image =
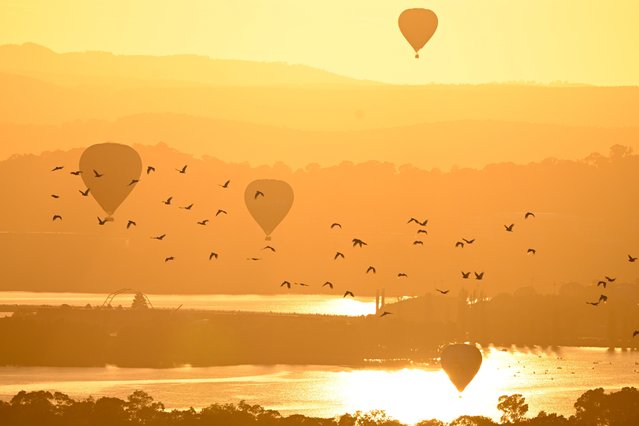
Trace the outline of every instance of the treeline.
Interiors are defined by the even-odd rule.
[[[388,417],[384,411],[359,412],[328,418],[317,418],[300,415],[283,416],[279,412],[241,401],[237,404],[213,404],[203,409],[169,410],[160,402],[155,401],[148,393],[137,390],[124,400],[113,397],[90,398],[75,400],[60,392],[39,391],[29,392],[21,391],[7,402],[0,401],[0,426],[112,426],[142,425],[155,426],[249,426],[291,426],[295,425],[316,426],[404,426],[401,422]],[[433,419],[419,422],[414,426],[490,426],[494,425],[559,426],[631,426],[639,424],[639,391],[633,387],[606,394],[602,388],[590,390],[581,395],[575,403],[576,414],[567,417],[542,411],[534,417],[528,417],[528,406],[521,394],[500,397],[497,407],[501,414],[500,422],[481,416],[462,416],[448,423]]]

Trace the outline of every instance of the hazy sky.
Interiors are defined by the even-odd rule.
[[[635,0],[616,0],[609,2],[574,0],[447,0],[429,1],[327,0],[314,2],[297,0],[111,0],[107,2],[92,2],[84,0],[1,0],[0,5],[0,43],[21,43],[29,41],[45,45],[57,51],[101,50],[130,54],[155,54],[195,53],[213,57],[300,63],[359,78],[403,83],[428,82],[465,83],[515,81],[564,81],[605,85],[639,84],[639,2]],[[432,8],[439,15],[439,28],[418,61],[397,29],[397,17],[402,10],[411,7]]]

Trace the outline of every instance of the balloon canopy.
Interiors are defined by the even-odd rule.
[[[294,199],[294,195],[292,187],[286,182],[280,180],[260,179],[252,182],[248,185],[245,191],[245,204],[250,214],[262,229],[266,235],[266,240],[270,239],[270,235],[286,216],[291,209]]]
[[[451,344],[444,347],[441,353],[441,364],[443,369],[446,373],[459,392],[463,392],[466,387],[473,379],[481,367],[482,361],[482,355],[480,351],[476,346],[467,344]]]
[[[399,28],[403,35],[416,52],[415,58],[419,58],[419,52],[431,38],[437,29],[438,23],[438,19],[436,15],[432,10],[419,8],[405,10],[401,13],[398,20]]]
[[[90,146],[82,153],[79,166],[83,180],[90,193],[109,217],[114,213],[135,187],[142,171],[142,162],[138,153],[131,146],[114,143],[103,143]]]

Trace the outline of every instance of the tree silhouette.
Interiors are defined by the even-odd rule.
[[[509,396],[503,395],[499,397],[499,401],[497,406],[498,410],[502,411],[501,422],[504,423],[513,423],[520,422],[524,417],[528,410],[528,404],[525,403],[525,400],[521,394],[515,394]]]
[[[131,308],[135,310],[146,309],[150,308],[149,307],[147,301],[143,293],[139,292],[137,292],[134,297],[134,299],[132,303]]]

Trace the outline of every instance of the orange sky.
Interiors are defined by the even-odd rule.
[[[399,83],[470,83],[516,81],[556,82],[563,81],[604,85],[638,85],[639,78],[639,3],[635,0],[593,3],[580,0],[500,0],[410,1],[328,0],[310,3],[297,0],[191,0],[187,2],[151,0],[95,2],[80,0],[3,0],[0,4],[0,44],[10,43],[37,42],[58,51],[103,50],[112,52],[162,55],[181,53],[194,53],[213,57],[300,63],[359,78]],[[422,59],[417,61],[397,28],[397,17],[402,10],[411,7],[432,8],[439,16],[439,29],[422,53]]]

